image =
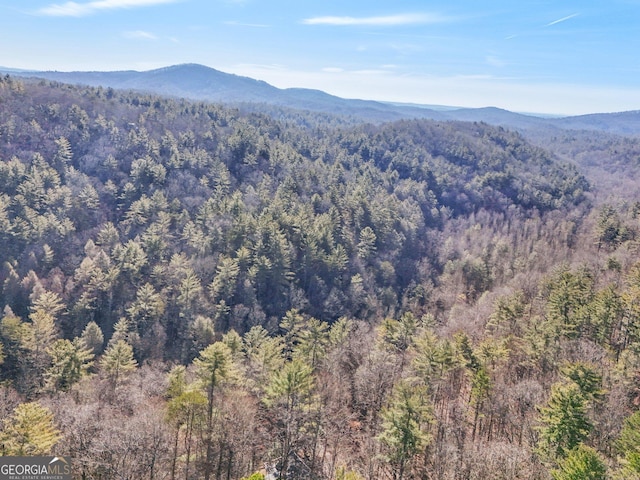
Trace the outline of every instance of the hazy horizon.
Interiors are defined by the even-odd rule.
[[[422,2],[407,0],[385,5],[380,2],[325,2],[321,5],[289,5],[282,1],[258,2],[251,0],[101,0],[59,3],[43,0],[27,0],[18,7],[0,1],[2,39],[13,47],[0,53],[0,64],[10,68],[34,70],[83,71],[147,70],[185,63],[197,63],[223,71],[262,80],[280,88],[315,88],[340,97],[419,104],[470,107],[493,106],[519,112],[570,115],[640,110],[640,94],[635,57],[640,41],[634,31],[640,18],[640,4],[634,1],[615,0],[604,5],[594,1],[553,3],[495,1],[480,6],[468,0],[453,3],[440,0],[426,7]]]

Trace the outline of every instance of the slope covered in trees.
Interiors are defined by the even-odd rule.
[[[587,184],[573,168],[553,160],[547,153],[529,145],[516,135],[481,124],[438,124],[418,121],[337,130],[309,131],[256,115],[243,116],[216,106],[175,102],[158,98],[116,95],[111,91],[22,84],[9,79],[3,83],[2,162],[3,252],[4,278],[3,301],[17,316],[26,317],[34,299],[44,290],[57,294],[64,305],[65,317],[60,326],[64,336],[79,335],[89,319],[97,323],[109,339],[119,318],[126,318],[141,337],[142,344],[159,345],[167,358],[187,358],[187,333],[199,316],[210,317],[219,329],[245,331],[255,325],[273,324],[293,307],[330,322],[344,315],[372,318],[398,313],[421,285],[437,282],[444,268],[439,235],[449,225],[474,214],[500,217],[506,224],[575,206],[582,200]],[[491,282],[490,272],[470,286],[476,295]]]
[[[402,121],[379,125],[355,125],[324,115],[270,117],[207,104],[3,77],[0,83],[0,237],[1,246],[0,339],[2,414],[0,453],[55,450],[74,457],[78,478],[241,478],[269,463],[285,478],[488,478],[488,472],[500,471],[503,478],[557,478],[586,462],[618,469],[635,469],[633,438],[619,451],[615,442],[635,401],[636,309],[637,270],[634,266],[636,207],[590,209],[590,186],[575,167],[526,142],[520,135],[480,123]]]

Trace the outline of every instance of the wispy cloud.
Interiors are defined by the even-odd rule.
[[[411,14],[399,14],[384,16],[361,17],[339,16],[325,16],[303,19],[302,23],[308,25],[352,26],[394,26],[443,23],[451,20],[449,18],[438,14],[428,13],[415,13]]]
[[[395,102],[473,107],[484,107],[491,105],[519,112],[533,112],[551,114],[574,115],[598,112],[609,112],[629,110],[631,105],[640,105],[640,88],[621,88],[617,86],[607,86],[579,85],[567,83],[542,83],[520,78],[490,75],[462,75],[408,74],[403,71],[385,71],[374,75],[375,69],[367,72],[366,81],[363,81],[363,70],[357,71],[330,66],[322,70],[297,70],[284,65],[239,64],[225,67],[223,71],[261,79],[281,88],[299,87],[316,89],[345,98],[357,98]]]
[[[248,27],[257,28],[268,28],[271,26],[267,24],[247,23],[240,22],[234,21],[225,21],[224,23],[225,25],[234,26]]]
[[[506,62],[504,61],[500,58],[494,55],[487,55],[485,59],[486,63],[491,66],[494,67],[502,68],[502,67],[506,66]]]
[[[174,3],[180,0],[97,0],[84,3],[79,3],[71,1],[61,4],[53,4],[35,11],[40,15],[66,17],[64,16],[77,17],[88,16],[102,11],[120,9],[124,9],[157,5],[162,4]]]
[[[360,70],[355,70],[351,72],[354,74],[359,75],[363,75],[367,76],[372,75],[385,75],[389,73],[388,70],[378,69],[364,69]]]
[[[580,15],[579,13],[574,13],[576,14],[569,15],[565,17],[558,19],[547,24],[544,26],[547,27],[552,26],[566,21],[576,17]]]
[[[136,30],[138,31],[128,31],[123,33],[123,37],[130,39],[158,40],[158,37],[152,33],[140,30]]]

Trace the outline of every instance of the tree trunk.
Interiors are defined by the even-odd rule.
[[[232,449],[230,449],[229,452],[227,466],[227,471],[226,480],[231,480],[231,474],[233,462],[233,453],[234,453]]]
[[[179,436],[180,426],[178,425],[175,436],[173,450],[173,455],[171,469],[171,480],[175,480],[176,471],[177,457],[179,438]]]
[[[215,384],[215,372],[212,376],[208,392],[207,421],[207,429],[205,437],[206,447],[204,478],[206,480],[210,480],[212,467],[213,445],[212,446],[213,422],[213,391]]]

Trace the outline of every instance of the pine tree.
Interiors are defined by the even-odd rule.
[[[231,371],[232,355],[228,346],[221,342],[217,342],[210,345],[200,352],[200,355],[193,362],[195,368],[196,374],[200,380],[207,395],[207,410],[205,440],[206,450],[204,473],[205,480],[209,480],[211,475],[213,458],[213,447],[214,393],[216,387],[230,375]]]
[[[303,329],[300,334],[300,341],[294,353],[301,355],[309,364],[314,369],[320,360],[324,357],[329,341],[329,326],[326,322],[322,322],[314,318],[310,318]]]
[[[71,143],[65,137],[61,137],[56,140],[56,144],[58,148],[58,150],[53,158],[53,164],[58,170],[58,172],[64,172],[65,167],[67,167],[71,161],[73,157],[73,152],[71,149]]]
[[[217,267],[217,271],[213,281],[209,286],[209,290],[213,301],[217,302],[221,300],[230,301],[234,293],[236,287],[236,283],[240,270],[238,260],[232,258],[222,257]]]
[[[94,321],[90,321],[86,326],[82,333],[80,338],[86,347],[88,349],[94,354],[98,354],[102,349],[104,342],[104,336],[102,331],[100,327]]]
[[[543,455],[553,458],[564,458],[568,452],[579,445],[588,435],[593,427],[587,415],[587,403],[577,383],[558,383],[552,385],[551,394],[546,406],[539,408],[541,425],[540,430],[539,450]]]
[[[136,293],[136,298],[127,311],[134,324],[141,333],[148,330],[153,321],[160,318],[164,311],[165,305],[161,295],[155,291],[154,287],[150,283],[146,283],[138,289]]]
[[[280,336],[271,337],[265,329],[261,326],[255,326],[246,333],[243,338],[243,348],[248,364],[247,373],[248,377],[254,381],[255,385],[259,390],[263,390],[270,376],[284,365],[284,359],[283,354],[284,344]]]
[[[0,371],[0,378],[7,380],[12,380],[16,378],[21,370],[26,370],[27,365],[25,363],[27,355],[26,347],[27,339],[31,334],[30,326],[24,322],[12,312],[10,308],[5,307],[4,315],[0,321],[0,345],[3,345],[4,361],[3,367]]]
[[[183,429],[183,433],[185,453],[183,457],[185,462],[185,478],[189,478],[189,471],[191,456],[192,442],[197,423],[202,423],[206,411],[207,399],[200,391],[192,389],[187,383],[186,374],[186,367],[180,365],[173,368],[168,375],[168,381],[169,385],[166,392],[167,404],[166,419],[175,429],[171,471],[171,478],[176,479],[176,471],[179,454],[179,447],[180,434]]]
[[[376,235],[372,229],[367,226],[361,230],[359,237],[359,242],[357,246],[358,257],[364,260],[369,259],[376,251],[376,243],[377,239]]]
[[[594,366],[581,362],[578,362],[569,364],[562,368],[562,374],[570,380],[574,382],[579,388],[581,393],[586,400],[593,401],[603,400],[604,392],[602,389],[602,375],[599,374]]]
[[[68,391],[71,386],[82,378],[87,373],[94,355],[85,345],[83,341],[77,338],[72,341],[61,339],[55,341],[47,350],[51,358],[52,364],[45,373],[45,380],[46,386],[49,390],[58,391]]]
[[[430,443],[431,437],[427,431],[427,427],[433,420],[427,389],[423,386],[414,386],[405,381],[401,381],[394,389],[389,405],[382,412],[382,432],[377,439],[384,445],[385,457],[392,469],[395,480],[402,480],[407,472],[407,468],[412,459]]]
[[[189,359],[193,359],[197,354],[208,346],[214,343],[215,337],[214,323],[212,319],[198,314],[193,321],[189,328],[189,335],[191,342],[189,348],[191,352]]]
[[[61,298],[57,293],[45,290],[40,294],[37,297],[33,302],[31,309],[33,313],[40,311],[45,312],[52,316],[55,320],[65,309],[65,306]]]
[[[344,466],[339,466],[341,467],[336,468],[335,476],[335,480],[364,480],[364,477],[359,474],[355,471],[349,470]]]
[[[284,332],[283,338],[285,345],[287,355],[290,356],[300,340],[300,336],[305,324],[304,318],[297,309],[291,309],[284,315],[279,325]]]
[[[53,415],[49,409],[36,402],[18,404],[11,416],[5,419],[3,423],[3,428],[0,434],[0,451],[3,456],[29,456],[50,454],[53,447],[61,437],[59,430],[55,427]]]
[[[553,480],[607,480],[606,470],[606,466],[597,451],[590,447],[581,444],[569,452],[566,458],[559,462],[559,468],[552,471]]]
[[[53,315],[39,308],[32,312],[29,316],[31,323],[25,324],[27,334],[23,338],[23,347],[27,352],[26,361],[30,368],[25,371],[25,386],[27,390],[34,389],[39,389],[42,385],[43,375],[46,368],[50,365],[51,357],[48,348],[52,346],[58,334]]]
[[[616,478],[631,480],[635,480],[640,479],[640,410],[625,419],[624,424],[619,437],[616,443],[618,449],[622,456],[621,461],[622,466]]]
[[[187,316],[187,318],[191,318],[192,313],[196,306],[202,290],[201,282],[198,276],[192,271],[188,271],[186,276],[182,281],[179,288],[180,293],[177,300],[182,310],[182,314]]]
[[[133,350],[131,346],[123,340],[120,340],[110,345],[104,353],[100,361],[100,366],[104,376],[114,388],[120,385],[127,376],[137,368],[137,362],[133,355]]]
[[[274,372],[266,389],[263,400],[271,412],[270,418],[278,428],[279,432],[280,444],[281,471],[286,475],[288,468],[290,454],[300,447],[301,437],[309,420],[309,407],[313,401],[313,391],[314,385],[313,368],[299,359],[295,359],[285,364],[283,368]]]

